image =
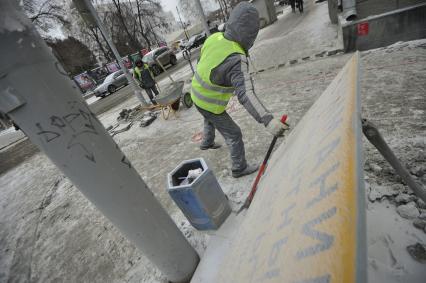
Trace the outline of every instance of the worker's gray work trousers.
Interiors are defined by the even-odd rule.
[[[197,107],[198,110],[204,118],[204,127],[203,138],[201,146],[204,147],[208,147],[214,144],[215,134],[215,128],[219,131],[224,138],[227,145],[230,151],[230,155],[232,162],[232,168],[231,168],[233,172],[240,172],[247,168],[247,163],[245,157],[245,152],[244,143],[242,139],[242,135],[241,130],[239,127],[228,114],[229,113],[224,112],[220,114],[214,114],[205,110],[201,109]]]
[[[150,100],[153,104],[158,104],[155,101],[155,97],[159,94],[158,90],[155,85],[153,87],[149,88],[144,88]],[[155,96],[153,94],[154,92]]]

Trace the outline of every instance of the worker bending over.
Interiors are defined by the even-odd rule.
[[[239,101],[257,122],[264,124],[267,130],[274,136],[280,136],[287,128],[279,119],[274,117],[264,106],[256,96],[248,68],[248,51],[253,45],[259,30],[259,14],[255,7],[247,2],[240,2],[232,11],[227,23],[224,33],[218,32],[208,37],[203,46],[195,74],[192,80],[191,97],[198,110],[204,118],[204,130],[202,143],[200,147],[202,150],[219,148],[220,146],[214,142],[216,129],[222,134],[229,149],[232,162],[232,176],[236,178],[253,173],[258,170],[258,165],[248,165],[245,156],[245,151],[240,128],[225,111],[229,100],[233,94],[237,95]]]

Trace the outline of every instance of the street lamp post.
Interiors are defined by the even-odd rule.
[[[132,88],[135,95],[141,103],[142,105],[146,106],[148,105],[142,95],[142,92],[135,80],[128,70],[124,65],[124,63],[118,51],[115,46],[109,33],[105,29],[97,13],[90,0],[73,0],[73,2],[78,11],[84,20],[89,26],[98,27],[100,31],[113,53],[121,69],[125,75],[129,83]]]
[[[179,20],[184,31],[184,33],[186,37],[187,40],[189,40],[189,38],[188,34],[186,30],[186,28],[183,22],[182,21],[178,7],[176,5],[176,9],[178,14]]]
[[[200,0],[194,0],[200,17],[206,33],[207,38],[209,35],[210,37],[210,29],[201,4]]]
[[[0,5],[0,18],[3,24],[0,36],[0,112],[9,116],[22,130],[28,137],[70,180],[129,240],[138,247],[149,260],[154,263],[171,282],[187,282],[191,277],[199,261],[199,257],[127,158],[97,118],[91,111],[74,83],[69,78],[51,51],[19,7],[19,2],[15,0],[1,0]]]
[[[147,19],[148,23],[150,27],[151,31],[153,34],[157,44],[157,46],[159,46],[159,42],[156,34],[153,28],[150,20],[149,19],[148,17]]]

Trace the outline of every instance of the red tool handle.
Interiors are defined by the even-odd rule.
[[[241,209],[246,208],[248,208],[257,190],[257,186],[259,182],[261,177],[265,171],[268,160],[271,154],[277,140],[277,137],[274,137],[269,147],[266,155],[259,169],[258,173],[251,189],[250,193]],[[280,121],[284,124],[288,126],[286,122],[288,118],[288,116],[284,114],[281,118]]]

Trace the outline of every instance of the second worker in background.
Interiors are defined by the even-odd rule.
[[[153,105],[157,104],[155,100],[155,96],[159,94],[154,77],[147,64],[144,64],[140,59],[135,62],[135,67],[133,71],[133,76],[137,79],[140,84],[140,85],[146,92],[149,97]]]

